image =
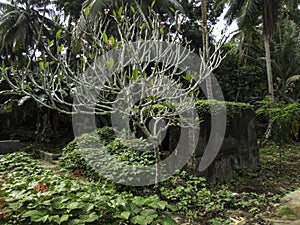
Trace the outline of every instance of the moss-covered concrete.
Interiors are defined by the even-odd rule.
[[[211,165],[204,171],[200,171],[199,167],[201,160],[206,160],[203,158],[206,147],[211,135],[211,115],[215,115],[224,110],[224,102],[200,100],[196,102],[198,114],[200,118],[200,128],[198,140],[193,158],[187,167],[190,172],[199,176],[204,176],[211,180],[225,179],[231,175],[236,169],[243,168],[248,168],[253,170],[258,169],[259,157],[255,124],[255,113],[252,105],[243,103],[225,102],[227,119],[225,136],[220,150]],[[185,131],[179,128],[172,128],[169,135],[170,136],[169,143],[170,150],[175,148],[180,135]],[[209,106],[214,103],[214,108]],[[185,136],[189,136],[187,133]]]
[[[282,202],[278,210],[277,209],[277,214],[280,218],[290,220],[300,220],[300,189],[289,194],[282,199]]]

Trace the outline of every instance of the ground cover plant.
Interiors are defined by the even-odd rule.
[[[115,185],[101,178],[101,182],[91,181],[82,173],[72,169],[69,173],[59,167],[54,170],[43,169],[28,153],[18,153],[1,156],[0,161],[0,182],[1,186],[0,197],[0,224],[180,224],[184,223],[191,224],[232,224],[232,219],[241,217],[245,218],[248,224],[270,224],[266,219],[276,217],[276,208],[282,196],[291,191],[295,190],[299,185],[300,175],[298,170],[300,161],[299,156],[300,145],[291,145],[280,147],[274,144],[261,149],[260,168],[257,172],[249,172],[245,170],[238,171],[232,179],[216,184],[207,183],[204,178],[197,178],[189,175],[185,172],[181,172],[161,184],[160,194],[156,195],[152,187],[129,188],[121,185]]]
[[[149,197],[135,196],[127,192],[117,192],[112,184],[87,183],[83,181],[64,174],[53,174],[53,172],[42,168],[26,153],[17,153],[1,157],[1,193],[2,197],[1,212],[1,223],[4,224],[129,224],[148,224],[152,223],[171,224],[176,224],[169,216],[171,211],[177,208],[169,204],[166,201],[160,200],[158,196],[153,195]]]
[[[292,143],[300,140],[300,19],[300,1],[259,0],[241,1],[218,0],[214,1],[194,0],[127,1],[121,0],[46,0],[42,1],[7,0],[0,2],[0,139],[18,139],[26,145],[35,141],[40,144],[28,146],[22,152],[0,156],[0,225],[23,224],[142,224],[164,225],[173,224],[230,224],[237,220],[245,219],[244,224],[270,224],[267,218],[276,218],[279,201],[286,194],[299,188],[300,144]],[[232,101],[236,103],[226,103],[228,122],[232,119],[238,121],[233,115],[242,114],[242,110],[256,110],[256,131],[260,140],[260,167],[255,172],[240,168],[231,179],[210,183],[201,177],[194,177],[183,171],[179,171],[172,177],[156,186],[132,187],[115,184],[106,179],[85,162],[76,145],[79,139],[69,142],[73,137],[90,130],[80,130],[88,124],[80,118],[78,130],[73,126],[71,114],[84,111],[89,115],[92,110],[96,115],[97,126],[113,125],[111,115],[119,112],[123,120],[129,123],[135,134],[142,132],[144,136],[153,140],[151,144],[154,150],[140,152],[132,150],[141,147],[145,149],[145,142],[135,137],[117,138],[106,128],[97,132],[104,142],[100,149],[94,148],[90,157],[91,161],[102,152],[107,152],[132,165],[149,165],[162,160],[165,152],[159,143],[160,136],[166,128],[180,125],[177,116],[194,108],[194,100],[198,101],[196,107],[204,106],[206,112],[210,113],[210,107],[197,99],[205,96],[199,90],[199,84],[205,81],[207,95],[219,99],[211,92],[216,89],[209,78],[212,71],[216,74],[226,101]],[[60,153],[63,148],[63,155],[58,166],[46,170],[36,158],[39,150],[48,150],[52,153]],[[222,11],[228,24],[237,22],[238,29],[232,33],[232,38],[215,26]],[[180,63],[193,58],[194,53],[200,56],[194,66],[201,62],[198,71],[200,76]],[[87,146],[95,141],[92,136],[86,135],[82,140]],[[157,184],[162,171],[156,169],[156,180]],[[178,45],[188,51],[174,52]],[[98,97],[89,92],[93,89],[100,93]],[[102,159],[101,163],[110,167],[110,162]],[[157,57],[149,57],[154,49]],[[163,41],[167,48],[158,48]],[[106,74],[103,78],[94,74]],[[132,57],[118,57],[125,54]],[[159,127],[159,121],[166,124]],[[62,147],[56,148],[60,142]]]

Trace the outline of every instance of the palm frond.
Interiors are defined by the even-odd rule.
[[[181,12],[181,13],[185,13],[185,11],[181,4],[176,0],[168,0],[169,5],[170,5],[175,9]]]
[[[239,8],[240,12],[238,20],[238,25],[240,28],[251,27],[257,20],[260,14],[260,3],[262,3],[258,0],[246,0],[240,9]]]
[[[14,21],[16,21],[19,15],[19,11],[15,10],[10,12],[9,12],[5,14],[0,17],[0,27],[1,25],[0,30],[1,28],[4,24],[10,23],[9,24],[13,22]]]
[[[8,3],[0,2],[0,11],[6,10],[11,11],[17,8],[16,7],[16,6],[13,5]]]
[[[294,75],[290,77],[289,77],[286,82],[288,83],[286,84],[291,84],[289,83],[300,81],[300,75]]]

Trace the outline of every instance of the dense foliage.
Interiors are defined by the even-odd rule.
[[[300,139],[300,38],[299,1],[267,0],[178,0],[148,1],[74,0],[45,0],[11,0],[0,3],[0,131],[1,139],[19,139],[25,142],[37,141],[55,145],[61,138],[70,143],[63,148],[59,166],[52,170],[44,169],[26,152],[0,156],[0,224],[105,224],[155,224],[168,225],[185,223],[222,225],[231,223],[233,218],[240,216],[253,219],[249,224],[265,224],[261,214],[274,216],[274,208],[284,193],[299,187],[299,146],[285,146]],[[116,33],[120,20],[127,29],[134,19],[141,24],[136,28],[142,31],[154,15],[159,39],[172,38],[179,43],[184,43],[198,54],[203,54],[203,16],[201,10],[202,3],[207,3],[208,33],[210,52],[215,50],[215,40],[211,32],[224,8],[229,8],[225,17],[229,25],[236,20],[239,28],[233,37],[223,45],[224,60],[214,72],[220,84],[226,100],[236,103],[226,103],[228,119],[249,109],[256,109],[258,134],[261,139],[269,127],[272,140],[276,143],[261,149],[261,166],[255,173],[240,169],[231,180],[216,184],[208,184],[204,178],[190,176],[185,171],[179,172],[161,185],[158,193],[151,187],[127,187],[111,183],[85,161],[107,152],[119,160],[134,165],[151,165],[156,159],[153,151],[134,151],[148,146],[144,139],[135,137],[129,140],[121,136],[116,137],[112,129],[105,127],[97,130],[97,137],[86,133],[72,141],[71,118],[53,110],[61,109],[71,113],[75,85],[74,78],[76,74],[81,74],[93,59],[107,51],[122,45],[122,37]],[[78,145],[92,146],[101,137],[101,148],[95,148],[84,158]],[[100,115],[97,122],[100,127],[110,124],[110,115]],[[209,101],[197,101],[197,107],[210,114]],[[55,95],[62,97],[68,104],[58,103],[56,109],[50,98]],[[130,74],[134,79],[140,77],[142,72],[135,68]],[[58,88],[51,85],[58,80],[63,81]],[[170,108],[152,104],[168,112]],[[96,31],[98,36],[92,36],[90,31]],[[105,26],[98,25],[100,20]],[[62,70],[58,64],[65,66]],[[66,77],[68,71],[72,76]],[[106,96],[110,101],[111,95]]]
[[[0,157],[0,220],[1,224],[125,224],[180,224],[184,223],[191,224],[203,224],[208,223],[213,225],[230,224],[233,218],[241,216],[247,219],[249,224],[269,224],[262,218],[274,216],[274,210],[282,195],[299,187],[299,146],[288,146],[282,147],[271,145],[261,150],[261,163],[260,170],[254,173],[246,170],[240,170],[232,179],[217,185],[207,184],[204,178],[197,178],[189,175],[185,172],[181,172],[163,183],[161,189],[161,196],[154,195],[152,187],[131,188],[124,191],[125,187],[119,187],[109,182],[90,182],[86,180],[84,174],[76,173],[71,174],[61,168],[56,168],[51,170],[42,168],[30,155],[21,152]],[[281,161],[277,160],[280,152],[282,153]]]
[[[113,3],[109,1],[45,1],[41,2],[33,1],[28,2],[19,0],[8,3],[1,3],[1,21],[0,25],[1,57],[3,61],[2,72],[13,69],[26,69],[30,67],[34,75],[39,77],[42,72],[54,64],[63,49],[69,54],[72,67],[77,71],[82,71],[80,60],[84,60],[79,54],[82,47],[81,38],[83,20],[94,22],[99,18],[112,16],[114,10],[118,11],[120,6],[124,8],[126,4],[122,1]],[[224,47],[224,53],[228,53],[220,66],[215,72],[220,83],[224,94],[227,101],[245,102],[253,104],[263,100],[268,94],[266,73],[266,67],[264,62],[265,54],[263,47],[261,19],[262,12],[261,1],[249,1],[249,8],[245,1],[219,1],[207,1],[208,25],[210,31],[216,23],[220,14],[225,7],[225,3],[227,2],[229,7],[226,17],[230,24],[237,17],[240,30]],[[299,34],[298,1],[278,2],[277,8],[278,14],[270,42],[275,97],[275,101],[292,102],[299,102],[299,65],[300,60],[299,49]],[[159,15],[164,27],[162,31],[166,37],[177,30],[179,39],[191,41],[190,45],[198,53],[198,48],[202,49],[201,1],[185,1],[157,1],[152,3],[144,0],[139,8],[138,1],[133,2],[131,7],[141,11],[144,16],[148,16],[148,6],[152,7]],[[17,101],[20,105],[31,99],[23,93],[13,91],[1,76],[1,96],[6,96],[0,98],[1,104],[8,104],[12,100]],[[51,118],[42,117],[40,121],[32,126],[38,128],[36,132],[46,131],[44,136],[52,135],[55,126],[49,126]],[[49,103],[49,97],[40,90],[36,93],[36,98],[42,102]],[[63,87],[64,94],[70,103],[72,100],[71,94],[72,84]],[[116,39],[113,34],[113,26],[107,34],[107,41]],[[22,87],[29,92],[34,91],[30,89],[30,83],[26,83]],[[52,140],[50,138],[37,136],[38,141]],[[38,105],[36,111],[45,114],[42,106]],[[214,38],[210,36],[210,46],[213,51]],[[55,71],[59,74],[63,75],[63,71]],[[51,117],[52,112],[46,114]],[[93,54],[87,57],[93,58]]]

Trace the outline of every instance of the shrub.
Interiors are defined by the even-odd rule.
[[[283,143],[290,142],[293,138],[297,138],[300,127],[300,103],[292,103],[276,102],[272,103],[267,99],[260,103],[260,108],[256,112],[259,119],[270,120],[273,122],[272,136],[273,140],[279,143]]]
[[[128,140],[121,138],[116,138],[116,137],[112,128],[105,127],[96,130],[98,135],[88,134],[84,134],[81,136],[76,138],[72,141],[63,149],[63,153],[59,163],[63,167],[73,171],[78,169],[83,171],[86,176],[94,180],[99,180],[102,176],[93,168],[104,159],[100,156],[104,154],[109,154],[118,160],[125,162],[132,165],[152,165],[155,161],[154,153],[151,149],[145,151],[143,150],[149,146],[146,141],[142,139],[132,139]],[[119,169],[115,167],[116,171]],[[81,146],[80,150],[78,146]],[[139,151],[135,150],[138,149]]]

